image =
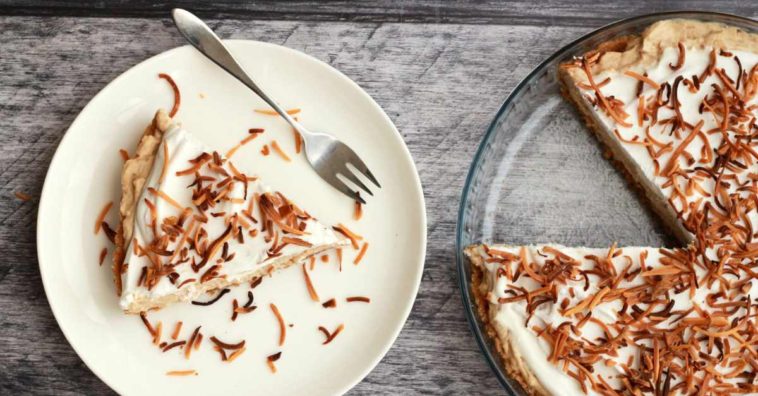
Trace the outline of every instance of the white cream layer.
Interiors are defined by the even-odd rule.
[[[201,293],[198,282],[187,283],[180,290],[176,287],[185,279],[198,278],[212,263],[207,264],[198,274],[194,272],[189,263],[180,264],[173,269],[180,275],[174,285],[164,276],[151,290],[137,285],[143,267],[149,264],[148,258],[134,254],[133,243],[135,238],[143,248],[153,239],[150,210],[143,202],[147,198],[156,205],[158,224],[166,217],[180,215],[179,209],[148,192],[149,187],[165,192],[184,207],[192,207],[192,188],[186,187],[194,181],[194,175],[176,177],[176,172],[192,167],[190,161],[204,152],[211,153],[210,149],[182,128],[172,126],[157,151],[155,161],[137,204],[133,237],[126,250],[125,262],[129,266],[122,278],[123,290],[120,305],[124,310],[138,297],[155,298],[173,294],[179,294],[184,301],[193,299]],[[244,245],[229,239],[229,255],[234,254],[234,258],[223,264],[219,274],[232,282],[241,279],[264,266],[268,266],[309,249],[298,245],[288,245],[281,250],[282,256],[270,259],[266,253],[271,245],[264,240],[265,233],[259,231],[257,237],[244,234]],[[296,237],[311,243],[314,247],[337,243],[342,240],[330,229],[313,219],[308,219],[305,234]],[[230,215],[247,208],[249,201],[254,199],[255,193],[270,192],[268,188],[257,180],[248,182],[247,200],[243,203],[235,203],[231,201],[222,201],[207,212],[225,212]],[[215,217],[208,215],[208,222],[203,225],[211,241],[219,237],[227,228],[224,217]],[[165,179],[160,181],[164,161],[162,145],[167,145],[169,161]],[[244,186],[236,182],[229,198],[244,198]],[[253,216],[258,219],[262,218],[255,202]],[[260,229],[261,224],[251,224],[255,228]]]

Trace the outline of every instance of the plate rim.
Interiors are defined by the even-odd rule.
[[[469,327],[481,352],[501,386],[510,396],[518,396],[519,394],[510,383],[512,380],[504,374],[499,356],[493,356],[489,346],[491,342],[482,330],[479,319],[472,309],[474,303],[469,291],[469,275],[466,271],[465,264],[468,260],[464,257],[463,234],[463,223],[472,183],[482,156],[496,129],[511,104],[519,98],[528,84],[549,64],[555,60],[564,57],[578,45],[598,34],[622,25],[628,24],[647,19],[657,18],[657,20],[681,17],[681,18],[704,19],[711,17],[736,20],[748,24],[754,24],[758,28],[758,21],[745,17],[728,13],[707,11],[689,10],[677,10],[642,14],[620,19],[602,26],[582,35],[562,46],[534,67],[513,89],[502,103],[482,138],[469,167],[461,194],[456,222],[455,250],[456,268],[463,306]]]
[[[373,371],[394,345],[408,320],[417,299],[426,262],[428,223],[424,193],[418,169],[411,153],[395,124],[380,105],[357,83],[338,69],[307,53],[278,44],[248,39],[223,39],[224,42],[233,45],[246,45],[268,47],[300,58],[326,70],[345,82],[356,92],[365,98],[372,108],[378,112],[393,132],[391,136],[399,142],[402,149],[399,153],[409,162],[413,173],[412,182],[414,193],[419,197],[421,227],[419,236],[421,241],[418,257],[415,258],[418,269],[412,283],[413,287],[412,295],[402,312],[402,320],[398,321],[392,330],[392,336],[361,374],[345,384],[339,393],[344,394],[361,382]],[[60,166],[61,156],[60,147],[72,136],[70,132],[82,122],[83,114],[91,107],[93,102],[106,93],[118,82],[138,72],[148,64],[180,51],[195,50],[188,43],[162,51],[136,63],[111,80],[89,99],[68,127],[58,143],[45,175],[36,214],[36,236],[35,240],[38,266],[45,296],[54,318],[66,341],[89,370],[101,381],[114,391],[123,395],[125,389],[118,389],[105,376],[103,372],[90,361],[71,340],[69,334],[73,329],[62,326],[59,317],[60,313],[56,309],[48,292],[49,275],[45,271],[40,246],[45,246],[41,242],[44,236],[44,212],[49,212],[51,183],[50,175],[54,168]]]

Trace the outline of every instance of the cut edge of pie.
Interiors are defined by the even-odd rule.
[[[627,181],[649,205],[652,209],[661,219],[666,227],[680,242],[687,243],[692,237],[680,225],[676,214],[668,204],[663,194],[643,173],[640,167],[612,134],[607,132],[595,111],[581,97],[582,93],[574,85],[576,81],[575,69],[569,67],[565,64],[561,64],[558,70],[559,80],[563,94],[576,108],[585,123],[604,149],[606,156],[612,163],[624,176]],[[621,54],[627,51],[635,51],[640,42],[638,37],[627,36],[599,44],[597,51],[601,53],[611,52]]]

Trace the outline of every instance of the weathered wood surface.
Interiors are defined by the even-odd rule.
[[[454,233],[459,197],[471,158],[489,122],[510,90],[542,59],[572,39],[620,16],[652,10],[651,2],[634,3],[615,1],[563,4],[555,2],[552,7],[537,7],[535,2],[458,4],[436,3],[419,6],[400,0],[354,4],[348,2],[238,5],[224,1],[211,25],[224,37],[263,40],[301,50],[338,68],[369,92],[396,123],[417,162],[427,200],[429,239],[426,265],[421,288],[410,319],[390,352],[367,378],[352,390],[351,394],[489,394],[501,391],[479,350],[465,320],[454,265]],[[111,390],[88,370],[63,337],[51,313],[41,284],[36,257],[36,206],[47,168],[61,136],[84,105],[109,81],[141,60],[184,43],[166,18],[150,18],[168,7],[138,0],[132,7],[125,2],[93,9],[57,3],[8,1],[0,9],[0,50],[0,248],[0,394],[108,394]],[[757,17],[758,6],[745,1],[720,2],[719,10]],[[717,3],[694,1],[681,4],[655,5],[659,8],[713,8]],[[21,202],[13,196],[19,190],[35,197],[31,202]],[[138,18],[101,18],[110,12],[120,16],[142,15]],[[406,23],[402,21],[453,21],[457,23]],[[53,16],[57,13],[99,17]]]
[[[460,1],[438,0],[421,1],[415,0],[359,0],[321,1],[317,0],[271,1],[255,1],[223,0],[217,1],[181,0],[176,1],[130,0],[105,1],[101,0],[67,1],[33,0],[0,0],[0,15],[19,15],[155,17],[162,18],[175,6],[189,9],[204,17],[232,19],[251,19],[371,22],[395,22],[491,24],[550,26],[557,24],[565,26],[598,26],[621,18],[647,13],[667,11],[692,10],[726,12],[744,16],[755,16],[755,2],[741,0],[703,0],[669,1],[652,0],[620,1],[575,0],[571,1],[497,0],[466,0]]]

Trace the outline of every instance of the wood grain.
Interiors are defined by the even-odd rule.
[[[0,15],[20,15],[136,17],[164,18],[173,7],[185,8],[207,18],[371,22],[496,24],[550,26],[557,24],[568,26],[602,25],[621,18],[648,13],[667,11],[692,10],[728,12],[747,17],[756,17],[756,6],[749,1],[737,0],[709,0],[661,1],[657,0],[619,1],[576,0],[572,1],[550,0],[537,2],[530,0],[475,0],[455,1],[437,0],[425,1],[403,0],[320,1],[316,0],[276,1],[260,1],[244,2],[236,0],[204,1],[200,0],[158,1],[146,0],[118,1],[87,0],[83,1],[20,0],[1,0],[0,5]]]
[[[682,4],[651,6],[652,2],[629,3],[620,1],[592,2],[592,10],[586,1],[565,4],[551,0],[552,7],[536,7],[533,2],[514,2],[506,7],[491,1],[477,2],[477,6],[439,1],[420,6],[405,1],[320,3],[307,1],[284,4],[256,3],[244,5],[222,2],[207,13],[224,18],[209,21],[222,37],[263,40],[301,50],[334,66],[356,81],[384,108],[400,130],[418,166],[427,202],[429,239],[426,265],[420,291],[411,315],[393,348],[371,374],[351,391],[351,395],[398,394],[490,394],[501,390],[470,333],[463,311],[454,262],[454,234],[459,197],[471,158],[488,124],[508,93],[534,66],[565,43],[618,16]],[[0,245],[3,249],[0,272],[0,394],[110,394],[110,389],[90,372],[66,342],[51,313],[41,284],[36,257],[36,206],[47,167],[64,132],[84,105],[113,78],[142,60],[183,43],[165,16],[166,2],[152,6],[146,1],[105,5],[99,1],[73,7],[70,2],[12,1],[0,4],[0,78],[0,223]],[[748,16],[758,16],[756,5],[728,0],[719,7]],[[35,197],[30,203],[18,200],[13,192],[24,192]],[[705,8],[713,6],[712,2],[691,1],[683,5]],[[125,17],[116,19],[93,17],[106,14]],[[442,24],[399,22],[455,22]],[[187,3],[202,8],[200,1]],[[256,18],[255,23],[239,19]],[[59,16],[82,15],[89,18]],[[41,17],[12,15],[46,15]]]

